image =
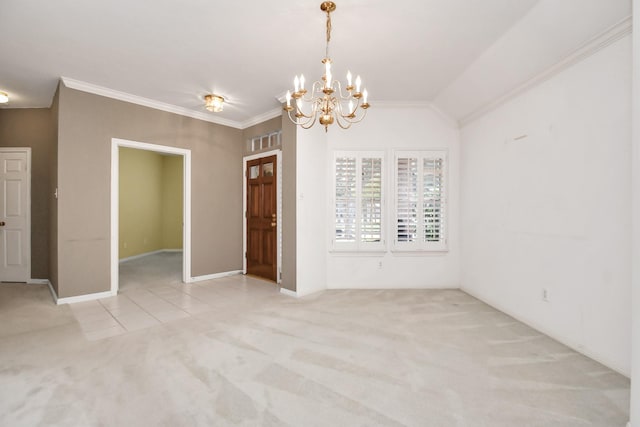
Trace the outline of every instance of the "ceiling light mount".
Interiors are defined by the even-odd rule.
[[[327,14],[326,29],[326,50],[325,57],[322,61],[325,68],[325,72],[321,79],[313,83],[309,93],[305,88],[305,79],[303,75],[295,76],[294,83],[294,92],[287,91],[285,108],[291,121],[305,129],[311,128],[317,121],[328,130],[328,126],[336,122],[342,129],[347,129],[354,123],[360,122],[365,116],[370,105],[367,101],[368,94],[366,89],[361,90],[362,82],[358,75],[353,83],[351,73],[347,72],[347,84],[343,93],[341,82],[337,80],[333,80],[331,70],[332,61],[329,54],[329,46],[332,28],[331,19],[331,13],[336,10],[336,4],[331,1],[325,1],[320,4],[320,9]],[[295,106],[292,106],[292,99],[295,99]]]
[[[212,112],[222,112],[225,100],[223,96],[212,94],[208,94],[204,96],[205,104],[206,109]]]

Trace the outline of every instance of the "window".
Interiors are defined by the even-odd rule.
[[[271,148],[279,147],[281,144],[281,130],[274,132],[254,137],[246,141],[248,142],[246,147],[248,152],[255,152]]]
[[[334,213],[332,246],[334,250],[358,251],[377,250],[384,250],[383,219],[383,162],[384,154],[380,152],[336,152],[334,159]]]
[[[397,151],[395,155],[395,223],[394,250],[421,251],[441,251],[447,249],[446,228],[446,151]]]

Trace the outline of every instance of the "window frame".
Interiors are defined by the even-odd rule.
[[[391,251],[401,253],[438,252],[448,252],[449,210],[449,189],[450,183],[448,174],[449,164],[448,149],[427,149],[423,150],[393,150],[392,181],[392,201],[390,218],[392,222],[389,226],[389,231],[391,238]],[[437,241],[424,241],[425,229],[424,215],[418,217],[417,234],[420,238],[412,242],[398,242],[398,222],[399,218],[398,205],[398,161],[402,158],[416,158],[418,165],[417,199],[418,213],[424,201],[424,159],[442,159],[442,188],[441,195],[443,210],[441,217],[441,238]]]
[[[329,227],[330,233],[330,252],[363,252],[367,253],[382,252],[386,252],[387,207],[386,202],[387,173],[386,152],[382,150],[340,150],[333,152],[333,157],[331,163],[330,214],[330,223]],[[336,196],[337,176],[336,172],[337,160],[344,157],[349,158],[355,158],[356,162],[356,192],[355,222],[356,226],[355,233],[356,237],[355,242],[340,242],[336,240]],[[362,186],[363,158],[375,158],[380,160],[380,241],[376,242],[368,242],[362,241],[362,209],[363,195]]]

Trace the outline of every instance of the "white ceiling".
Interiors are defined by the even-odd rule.
[[[219,118],[240,123],[279,107],[276,97],[291,87],[293,75],[303,72],[309,81],[319,78],[322,72],[325,16],[319,9],[320,0],[253,0],[233,1],[211,0],[111,0],[107,1],[47,0],[1,0],[0,5],[0,90],[10,93],[11,103],[3,108],[49,107],[58,80],[61,76],[202,113],[203,95],[212,92],[225,96],[229,101]],[[397,102],[431,102],[456,119],[460,120],[559,61],[589,39],[631,15],[631,0],[360,0],[337,0],[337,11],[332,15],[333,27],[331,51],[335,77],[343,79],[347,69],[362,75],[372,103]]]

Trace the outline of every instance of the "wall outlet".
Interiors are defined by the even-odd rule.
[[[542,299],[544,302],[548,302],[549,300],[549,294],[547,289],[545,288],[543,288],[542,291]]]
[[[379,261],[378,264],[378,269],[382,269],[383,264],[382,261]]]

